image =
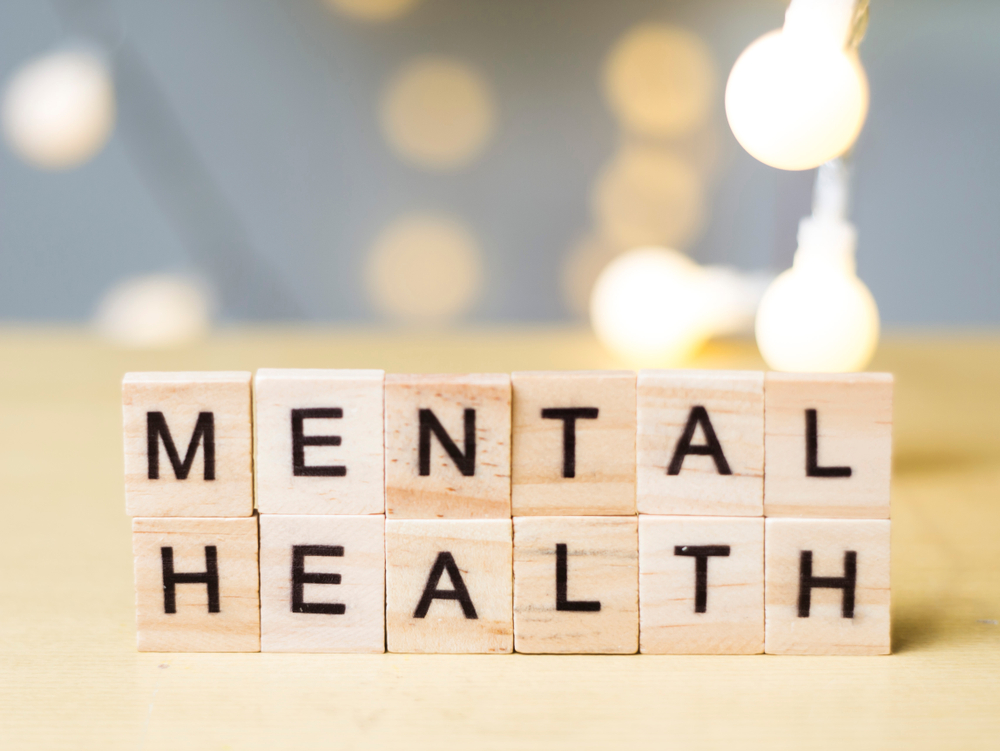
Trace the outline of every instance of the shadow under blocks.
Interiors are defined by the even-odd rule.
[[[889,374],[791,374],[742,371],[607,371],[387,376],[382,370],[262,370],[250,372],[128,373],[123,380],[126,511],[132,517],[138,650],[158,652],[310,652],[876,655],[890,653],[890,501],[893,379]]]

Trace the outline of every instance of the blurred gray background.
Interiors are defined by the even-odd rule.
[[[781,25],[785,6],[775,0],[422,0],[393,21],[361,21],[320,0],[128,0],[120,2],[5,0],[0,5],[0,73],[7,77],[25,61],[83,35],[107,44],[114,64],[118,105],[117,128],[105,148],[75,170],[47,171],[31,166],[0,145],[0,317],[7,320],[72,321],[88,319],[109,288],[127,277],[164,271],[200,273],[218,290],[223,316],[234,319],[298,318],[325,321],[380,321],[384,316],[365,283],[367,258],[377,237],[396,217],[416,212],[454,217],[474,237],[483,257],[482,284],[461,321],[560,321],[581,315],[566,281],[590,273],[573,269],[573,256],[594,226],[593,190],[596,180],[622,143],[622,131],[601,90],[602,70],[611,48],[638,23],[662,23],[693,31],[709,48],[716,72],[713,112],[701,132],[671,147],[707,161],[701,227],[678,246],[699,262],[729,264],[745,270],[780,270],[790,265],[798,219],[809,211],[813,173],[783,173],[756,162],[738,146],[727,128],[722,102],[726,75],[741,50],[761,33]],[[871,22],[860,52],[871,86],[871,112],[854,153],[853,218],[859,229],[858,267],[889,325],[974,325],[999,323],[1000,237],[1000,3],[871,0]],[[473,162],[452,171],[425,169],[398,156],[379,126],[380,99],[397,70],[422,54],[446,56],[472,66],[488,85],[494,107],[494,133]]]

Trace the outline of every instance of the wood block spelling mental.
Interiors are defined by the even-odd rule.
[[[450,653],[511,653],[513,645],[511,559],[511,520],[387,520],[386,524],[386,610],[387,644],[389,652]]]
[[[637,386],[637,507],[641,514],[713,516],[760,516],[763,512],[764,442],[764,373],[748,371],[682,371],[644,370],[639,372]]]
[[[385,406],[386,516],[405,519],[435,519],[510,518],[510,377],[505,374],[470,374],[466,375],[388,375],[385,382]]]
[[[516,517],[514,521],[514,614],[515,651],[527,653],[587,653],[630,654],[638,650],[638,546],[636,517]]]
[[[780,373],[768,373],[765,388],[766,417],[765,436],[766,457],[765,488],[765,516],[837,518],[889,518],[892,439],[892,411],[893,377],[884,373],[831,374],[819,375]]]
[[[885,520],[766,519],[765,594],[765,650],[768,654],[881,655],[891,652],[890,585],[890,522]]]
[[[130,516],[221,517],[245,517],[253,514],[253,498],[250,372],[177,372],[173,373],[127,373],[123,380],[123,403],[126,511]]]
[[[764,646],[764,519],[739,517],[672,517],[641,515],[639,521],[640,652],[651,654],[760,654]]]
[[[261,652],[384,652],[384,585],[385,569],[383,516],[261,515],[260,520],[261,623]]]
[[[258,652],[260,647],[258,581],[258,537],[257,518],[157,518],[136,518],[132,520],[138,650],[153,652]]]
[[[635,513],[635,475],[636,377],[633,372],[613,371],[583,371],[579,372],[516,372],[511,375],[513,396],[512,423],[512,511],[514,515],[630,515]]]
[[[384,514],[383,386],[384,372],[380,370],[304,370],[260,369],[255,376],[255,467],[257,508],[263,514]]]

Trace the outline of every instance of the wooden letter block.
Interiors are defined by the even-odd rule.
[[[254,400],[255,413],[256,495],[258,511],[268,514],[384,514],[383,392],[384,372],[380,370],[299,370],[261,369],[256,373]]]
[[[623,654],[636,653],[638,646],[638,555],[637,518],[633,517],[519,517],[514,519],[514,626],[516,651],[526,653],[590,653]]]
[[[257,652],[260,648],[258,580],[258,539],[257,518],[158,518],[133,518],[133,538],[138,650],[153,652]]]
[[[389,652],[448,653],[511,653],[513,644],[512,603],[512,529],[510,520],[388,520],[386,524],[386,609],[387,643]]]
[[[260,521],[261,623],[261,650],[267,652],[384,652],[384,594],[385,590],[384,519],[382,515],[354,516],[308,516],[262,515]]]
[[[640,652],[652,654],[760,654],[764,647],[764,518],[727,517],[669,517],[640,515],[639,523]]]
[[[712,516],[759,516],[763,514],[764,441],[764,373],[748,371],[669,371],[645,370],[639,372],[637,386],[637,507],[640,514]]]
[[[766,381],[766,431],[765,516],[839,518],[890,518],[893,380],[891,374],[869,373],[823,375],[768,373]]]
[[[765,651],[769,654],[881,655],[890,653],[890,521],[884,520],[767,519],[766,523],[765,586]]]
[[[591,372],[517,372],[512,374],[513,407],[512,470],[512,511],[515,516],[592,515],[631,515],[635,513],[635,477],[636,377],[633,372],[595,371]]]
[[[510,518],[510,377],[505,374],[473,374],[469,375],[388,375],[385,382],[385,408],[386,516],[404,519],[445,519]]]
[[[177,372],[173,373],[127,373],[123,380],[123,403],[126,509],[129,516],[220,517],[247,517],[253,513],[253,498],[250,372]]]

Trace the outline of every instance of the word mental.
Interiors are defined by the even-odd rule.
[[[389,375],[377,370],[261,370],[257,372],[130,373],[123,380],[126,509],[133,521],[138,647],[141,651],[699,654],[887,654],[890,650],[890,499],[893,379],[889,374],[811,375],[729,371],[551,372],[451,375]]]

